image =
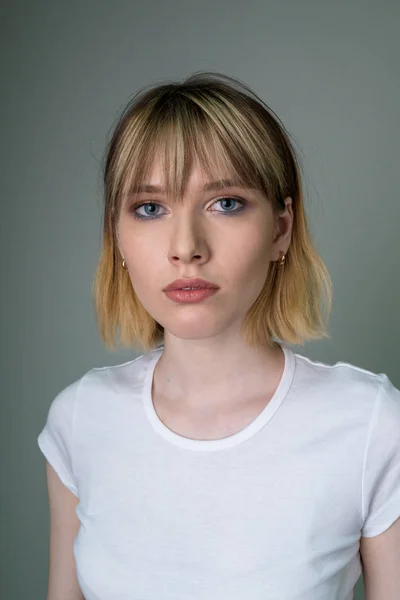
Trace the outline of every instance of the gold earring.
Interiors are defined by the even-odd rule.
[[[122,261],[122,268],[126,270],[127,270],[125,257]]]
[[[279,262],[279,265],[282,266],[284,265],[285,259],[285,254],[282,252],[281,251],[282,256]]]

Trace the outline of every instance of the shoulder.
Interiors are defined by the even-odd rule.
[[[310,358],[298,353],[294,353],[296,358],[296,363],[299,370],[301,370],[303,376],[311,378],[317,378],[323,381],[325,380],[330,381],[334,380],[338,382],[362,384],[375,386],[380,384],[383,378],[388,376],[384,373],[377,373],[348,362],[342,361],[338,361],[332,364]]]
[[[51,403],[49,410],[49,417],[60,421],[72,419],[73,414],[84,406],[88,407],[92,404],[99,409],[104,400],[115,401],[117,397],[128,393],[132,398],[136,388],[140,389],[147,372],[147,368],[157,350],[139,356],[128,361],[114,365],[95,367],[87,371],[77,379],[62,389],[55,397]]]
[[[296,380],[298,385],[308,389],[317,391],[320,398],[324,397],[348,408],[357,407],[368,413],[372,416],[372,411],[377,409],[378,404],[384,403],[396,412],[396,417],[400,407],[400,392],[394,385],[387,374],[383,372],[378,373],[345,361],[338,361],[333,364],[311,359],[295,352],[296,368]]]
[[[147,373],[148,367],[154,358],[155,353],[160,351],[157,349],[141,355],[135,358],[125,362],[114,365],[95,367],[88,371],[81,377],[79,385],[80,389],[80,394],[92,390],[115,393],[125,393],[128,389],[131,393],[136,386],[140,387],[145,379]]]

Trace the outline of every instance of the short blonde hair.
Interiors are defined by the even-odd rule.
[[[156,155],[162,157],[166,191],[177,203],[182,200],[194,158],[205,172],[214,178],[225,172],[241,184],[262,190],[276,213],[285,209],[283,199],[292,197],[293,223],[291,242],[283,268],[276,262],[270,263],[262,291],[246,315],[242,325],[242,333],[249,346],[271,347],[273,336],[285,343],[303,344],[307,340],[330,337],[324,325],[330,314],[332,302],[332,282],[326,266],[312,244],[305,213],[299,162],[286,130],[276,114],[251,90],[242,82],[222,74],[202,72],[193,74],[181,82],[167,83],[139,91],[124,109],[115,127],[107,147],[104,164],[104,192],[105,198],[102,249],[93,286],[93,294],[98,327],[103,341],[108,348],[114,350],[118,331],[120,344],[147,352],[163,343],[164,329],[145,309],[135,293],[127,271],[122,268],[116,229],[122,200],[127,192],[146,182]]]

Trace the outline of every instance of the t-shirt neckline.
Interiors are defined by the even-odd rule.
[[[226,449],[237,445],[251,438],[263,428],[270,420],[279,408],[291,386],[295,370],[295,356],[292,350],[282,343],[280,345],[284,353],[285,359],[284,369],[279,383],[273,396],[262,411],[253,421],[240,431],[227,437],[209,440],[194,439],[185,437],[170,430],[160,419],[154,407],[152,399],[152,386],[155,367],[163,352],[163,346],[151,352],[143,387],[142,399],[146,415],[153,429],[167,441],[179,447],[199,451],[213,451]]]

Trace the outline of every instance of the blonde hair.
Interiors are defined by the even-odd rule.
[[[122,268],[116,229],[121,203],[126,193],[146,182],[156,155],[162,158],[166,194],[181,203],[194,159],[198,160],[205,173],[218,178],[226,172],[240,184],[262,190],[271,202],[275,213],[285,209],[283,199],[292,197],[293,223],[291,242],[283,268],[271,261],[262,291],[246,315],[242,325],[242,333],[249,346],[271,347],[273,336],[285,343],[303,344],[308,340],[329,337],[325,325],[332,306],[332,282],[326,267],[313,245],[305,215],[299,162],[283,124],[272,110],[242,82],[222,74],[202,72],[193,74],[181,82],[166,83],[139,91],[126,106],[115,127],[106,151],[103,177],[105,198],[102,249],[93,286],[93,294],[99,332],[105,345],[112,350],[116,349],[115,340],[119,330],[119,343],[148,352],[163,343],[164,329],[145,309],[135,293],[127,271]]]

